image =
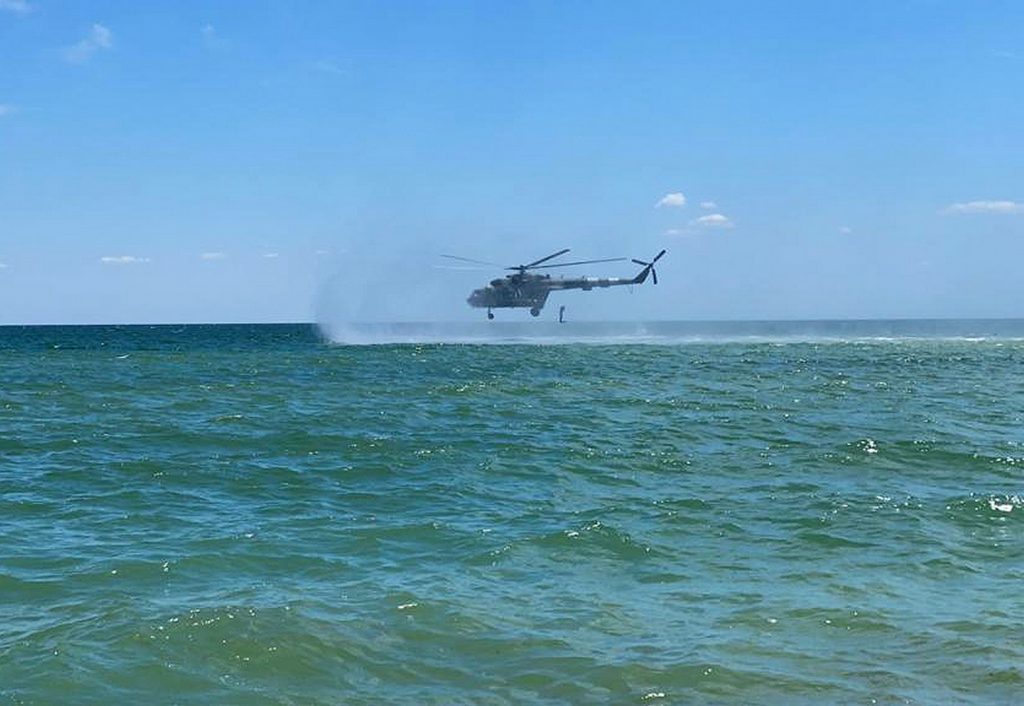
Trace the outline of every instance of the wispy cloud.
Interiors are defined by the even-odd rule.
[[[0,104],[0,117],[3,117],[9,115],[15,111],[15,107],[9,104]]]
[[[64,58],[71,63],[84,63],[93,57],[97,52],[111,49],[113,45],[113,36],[111,31],[102,24],[94,23],[85,37],[74,45],[64,48]]]
[[[212,24],[206,23],[200,29],[200,33],[203,45],[208,50],[222,50],[229,47],[229,42],[220,35]]]
[[[839,227],[839,229],[840,234],[848,235],[852,233],[852,228],[851,228],[847,226],[843,226]]]
[[[735,225],[731,219],[720,213],[715,213],[699,217],[691,221],[691,225],[699,228],[708,229],[731,229]]]
[[[6,11],[21,15],[27,14],[35,8],[25,0],[0,0],[0,11]]]
[[[7,267],[9,266],[2,262],[0,262],[0,270],[9,268]]]
[[[262,257],[270,259],[275,259],[279,257],[279,253],[275,252],[267,252],[269,253],[264,253]]]
[[[152,261],[147,257],[141,257],[130,255],[122,255],[118,256],[104,256],[100,258],[100,262],[104,264],[117,265],[126,265],[146,263]]]
[[[341,76],[347,74],[346,70],[333,60],[327,59],[321,59],[310,64],[310,69],[315,72],[323,73]]]
[[[655,204],[655,208],[668,207],[673,207],[677,208],[684,207],[687,201],[683,193],[679,192],[673,192],[665,195]]]
[[[991,214],[1013,214],[1024,213],[1024,204],[1008,200],[980,200],[953,204],[944,209],[944,213],[949,214],[976,214],[980,213]]]
[[[201,260],[211,261],[224,259],[228,256],[223,252],[205,252],[200,255]]]
[[[699,204],[701,209],[708,210],[716,210],[719,206],[713,201],[703,201]]]

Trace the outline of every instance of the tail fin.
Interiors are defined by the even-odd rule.
[[[666,250],[663,249],[649,262],[642,261],[637,259],[632,259],[633,262],[644,267],[633,280],[633,284],[641,284],[645,282],[650,273],[654,285],[658,284],[658,278],[654,265],[662,256],[666,254]]]

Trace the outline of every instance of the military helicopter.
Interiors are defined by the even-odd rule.
[[[634,278],[615,278],[567,277],[553,278],[547,274],[533,274],[532,270],[608,262],[624,261],[628,258],[613,258],[546,264],[542,264],[568,253],[570,249],[564,249],[532,262],[503,268],[515,273],[491,281],[487,286],[474,290],[467,300],[471,307],[486,308],[488,319],[494,319],[493,308],[529,308],[531,316],[538,317],[550,293],[555,290],[580,289],[586,291],[596,288],[642,284],[650,274],[655,285],[658,281],[654,265],[667,251],[663,249],[649,262],[631,259],[643,268]],[[451,255],[441,255],[447,258],[464,262],[502,267],[492,263]]]

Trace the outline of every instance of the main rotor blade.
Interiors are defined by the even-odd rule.
[[[526,265],[521,266],[522,268],[529,269],[535,267],[541,263],[564,254],[571,250],[567,248],[535,261]],[[508,268],[511,269],[521,269],[517,267],[518,268]]]
[[[652,267],[651,272],[651,274],[653,278],[653,284],[656,285],[658,284],[658,280],[656,271]]]
[[[652,264],[656,263],[666,252],[664,248],[652,261],[651,265]]]
[[[639,265],[644,266],[651,264],[634,258],[635,259],[631,259],[632,262]]]
[[[491,262],[483,261],[447,254],[442,254],[441,257],[476,264],[486,265],[496,267],[501,267],[503,266]]]
[[[532,269],[536,269],[551,268],[571,266],[586,264],[600,263],[609,262],[624,261],[628,258],[621,257],[619,258],[613,258],[601,259],[578,261],[546,265],[542,265],[529,268]]]

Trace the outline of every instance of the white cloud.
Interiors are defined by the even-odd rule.
[[[94,54],[101,50],[108,50],[112,48],[112,32],[102,24],[94,23],[91,27],[87,36],[77,43],[65,49],[64,54],[66,60],[72,63],[83,63],[91,59]]]
[[[7,269],[8,267],[5,263],[1,262],[0,263],[0,269]]]
[[[686,203],[686,197],[680,192],[673,192],[665,195],[655,204],[655,208],[666,207],[683,207]]]
[[[223,252],[205,252],[200,255],[200,259],[209,261],[216,260],[224,259],[228,256]]]
[[[100,258],[100,262],[104,264],[122,265],[133,264],[147,263],[151,261],[149,257],[140,257],[129,255],[123,255],[119,256],[104,256]]]
[[[319,256],[324,256],[329,254],[329,250],[319,249],[315,251],[315,254]]]
[[[15,108],[9,104],[0,104],[0,118],[10,114],[14,112]]]
[[[699,204],[701,209],[708,210],[715,210],[718,208],[717,204],[713,201],[704,201]]]
[[[730,229],[734,227],[734,223],[725,215],[718,213],[703,216],[691,221],[691,225],[707,229]]]
[[[992,214],[1009,214],[1024,213],[1024,204],[1008,200],[983,200],[979,201],[975,201],[952,204],[945,209],[945,213],[952,214],[985,213]]]
[[[279,253],[275,252],[267,252],[269,253],[264,253],[262,257],[270,259],[275,259],[279,257]]]
[[[27,14],[35,8],[25,0],[0,0],[0,11],[8,11],[13,13],[22,15]]]
[[[668,237],[678,237],[683,236],[689,233],[689,231],[685,229],[673,228],[665,230],[663,234]]]
[[[852,233],[852,228],[851,228],[847,226],[842,226],[838,229],[841,234],[848,235]]]

